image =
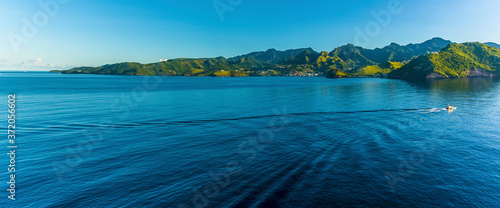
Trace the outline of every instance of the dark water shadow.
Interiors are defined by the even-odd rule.
[[[409,84],[416,87],[429,90],[436,90],[452,92],[452,91],[473,92],[488,92],[498,87],[500,82],[500,78],[463,78],[461,79],[440,79],[418,80],[404,80]]]

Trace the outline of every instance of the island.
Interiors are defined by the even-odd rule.
[[[341,46],[329,52],[325,51],[317,52],[310,48],[293,49],[284,51],[279,51],[275,49],[270,49],[266,51],[255,52],[230,58],[221,57],[192,59],[184,58],[165,60],[155,63],[144,64],[132,62],[110,64],[97,67],[80,67],[59,71],[52,71],[53,73],[74,74],[126,75],[151,76],[202,76],[225,77],[260,76],[324,76],[328,78],[365,77],[383,77],[401,79],[441,79],[471,77],[481,76],[486,77],[494,77],[499,75],[500,69],[500,51],[498,44],[492,43],[456,43],[440,38],[433,38],[424,42],[416,44],[401,45],[394,43],[382,48],[368,49],[350,44]]]

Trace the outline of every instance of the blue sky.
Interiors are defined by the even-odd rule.
[[[424,0],[347,0],[343,1],[325,0],[274,0],[185,0],[181,1],[139,0],[18,0],[0,2],[0,70],[46,70],[64,68],[75,66],[95,66],[118,62],[133,61],[144,63],[156,62],[160,59],[169,59],[181,57],[197,58],[223,56],[228,57],[273,48],[284,50],[293,48],[310,47],[318,51],[330,51],[342,44],[353,43],[370,48],[382,47],[393,42],[404,44],[421,42],[437,36],[457,42],[475,41],[486,42],[500,42],[500,28],[497,22],[500,17],[500,2],[481,0],[472,1],[462,0],[446,1]],[[390,14],[390,21],[383,15],[380,22],[372,13],[380,14]],[[365,34],[361,40],[356,28]],[[26,30],[30,25],[35,28],[36,32]],[[44,9],[45,2],[51,3]]]

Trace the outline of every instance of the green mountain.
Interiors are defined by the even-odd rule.
[[[283,63],[286,59],[297,56],[300,53],[307,50],[316,53],[313,49],[309,48],[303,48],[299,49],[294,49],[283,51],[279,51],[275,49],[270,49],[264,52],[265,51],[258,52],[254,52],[244,55],[242,55],[227,59],[230,61],[235,62],[236,62],[242,59],[247,59],[252,58],[262,63],[267,64],[278,64]]]
[[[487,42],[483,44],[494,47],[500,49],[500,45],[496,43],[492,42]]]
[[[405,62],[424,54],[440,50],[453,42],[439,38],[434,38],[419,44],[411,44],[404,46],[393,43],[383,48],[367,49],[350,44],[338,47],[329,53],[327,52],[316,53],[305,51],[290,59],[287,59],[286,63],[303,65],[312,64],[318,71],[325,72],[332,70],[329,77],[348,77],[344,75],[339,76],[335,75],[340,71],[351,76],[378,76],[389,73],[394,70],[401,67],[403,64],[397,62]]]
[[[378,63],[363,55],[363,51],[368,49],[360,48],[362,47],[357,47],[351,44],[341,46],[333,50],[329,55],[335,59],[334,64],[342,70],[347,71],[355,71],[361,68],[366,66],[378,64]]]
[[[319,55],[320,54],[311,49],[307,49],[303,51],[292,57],[289,57],[284,60],[284,63],[287,64],[314,64],[315,61]]]
[[[336,68],[329,70],[326,72],[326,78],[347,78],[351,76],[350,74],[346,73],[346,72],[339,69],[334,69]]]
[[[360,76],[373,76],[388,73],[396,68],[389,66],[387,67],[380,65],[389,63],[404,62],[424,54],[440,50],[452,42],[438,38],[434,38],[419,44],[411,44],[404,46],[393,43],[383,48],[367,49],[350,44],[339,47],[330,52],[323,51],[319,53],[310,48],[295,49],[284,51],[279,51],[272,49],[260,52],[255,52],[227,59],[223,57],[196,59],[189,59],[183,58],[148,64],[132,63],[121,63],[106,65],[98,67],[79,67],[64,71],[61,73],[124,75],[150,75],[173,76],[245,76],[290,75],[302,76],[308,74],[325,73],[330,70],[337,69],[344,72],[349,75]]]
[[[351,75],[358,76],[379,76],[385,74],[389,74],[389,73],[402,67],[403,65],[402,63],[398,62],[393,62],[389,61],[382,64],[376,65],[372,65],[364,67],[359,70],[355,73]]]
[[[338,48],[331,52],[331,56],[337,56],[350,65],[346,70],[358,69],[370,65],[383,63],[388,61],[399,62],[407,61],[424,54],[438,51],[452,43],[451,41],[446,40],[439,38],[434,38],[419,44],[410,44],[403,46],[392,42],[390,45],[383,48],[370,49],[366,49],[349,44]]]
[[[391,72],[395,67],[380,67],[379,64],[386,64],[390,61],[392,63],[408,61],[421,55],[440,50],[453,42],[439,38],[434,38],[419,44],[411,44],[404,46],[393,43],[390,45],[383,48],[367,49],[350,44],[338,47],[329,53],[327,52],[316,53],[307,50],[292,58],[288,59],[284,62],[288,64],[305,65],[310,64],[315,67],[318,71],[327,71],[333,69],[337,69],[354,76],[369,76],[378,75]]]
[[[431,52],[436,52],[440,50],[453,42],[439,38],[434,38],[419,44],[410,44],[403,46],[395,43],[391,43],[390,45],[380,49],[379,48],[371,50],[367,49],[361,51],[362,55],[375,62],[380,63],[387,61],[400,62],[407,60],[410,60],[418,56]]]
[[[448,78],[481,77],[499,76],[500,68],[500,49],[475,42],[477,43],[451,44],[436,53],[430,53],[419,57],[413,60],[401,68],[390,73],[388,77],[393,78],[416,79]]]
[[[107,65],[96,67],[79,67],[64,71],[65,74],[95,74],[118,75],[151,75],[174,76],[181,76],[179,75],[188,76],[247,76],[251,74],[243,69],[250,69],[263,66],[260,62],[252,58],[246,59],[242,59],[236,62],[232,62],[222,57],[217,58],[203,59],[175,59],[151,64],[129,63],[131,62]]]

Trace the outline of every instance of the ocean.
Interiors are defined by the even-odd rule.
[[[88,75],[66,75],[41,72],[1,72],[0,77],[0,110],[2,164],[0,177],[3,188],[0,207],[328,207],[500,207],[500,83],[498,79],[466,79],[413,82],[408,81],[372,78],[328,79],[320,77],[240,77],[226,78],[204,77],[155,77]],[[16,94],[16,156],[15,201],[9,199],[9,156],[7,128],[8,94]],[[453,113],[443,110],[448,104],[458,107]]]

